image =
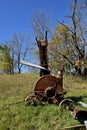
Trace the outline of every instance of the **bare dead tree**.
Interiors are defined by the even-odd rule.
[[[29,49],[29,42],[30,41],[26,40],[25,35],[21,33],[17,34],[15,33],[12,39],[11,38],[9,45],[10,43],[10,51],[13,63],[14,69],[17,68],[15,69],[19,72],[17,73],[21,73],[21,70],[23,65],[21,63],[20,65],[20,60],[23,59],[23,61],[26,57],[28,53]],[[14,70],[11,71],[14,73]]]
[[[50,30],[50,19],[48,15],[44,12],[40,10],[41,11],[37,11],[33,12],[31,21],[31,25],[32,31],[35,36],[36,37],[40,39],[38,40],[42,40],[45,39],[45,32],[47,31],[49,34]]]

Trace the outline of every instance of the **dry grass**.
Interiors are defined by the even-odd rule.
[[[28,95],[29,95],[33,92],[35,83],[39,77],[39,75],[37,74],[20,74],[22,75],[17,74],[15,75],[0,75],[0,130],[46,130],[44,129],[53,130],[59,130],[60,128],[64,128],[66,127],[80,124],[76,119],[75,121],[71,115],[70,115],[69,111],[63,109],[58,107],[57,105],[44,105],[46,106],[39,105],[35,107],[33,106],[28,106],[26,107],[23,102],[24,98]],[[66,93],[65,97],[73,99],[77,104],[77,107],[81,109],[85,109],[80,106],[79,106],[77,102],[80,100],[81,101],[85,101],[83,102],[87,103],[87,80],[83,80],[79,77],[74,77],[70,75],[64,75],[63,82],[64,89],[67,90],[67,95]],[[9,105],[5,105],[17,102],[19,101],[23,101],[21,103],[17,104]]]

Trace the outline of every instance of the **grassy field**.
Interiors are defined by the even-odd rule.
[[[69,111],[62,108],[63,107],[58,107],[58,106],[54,104],[55,105],[48,104],[50,105],[42,105],[38,104],[38,106],[25,106],[23,102],[26,96],[32,94],[34,89],[35,83],[38,80],[39,76],[38,74],[17,74],[13,75],[0,75],[0,130],[59,130],[62,128],[64,128],[70,126],[79,125],[80,123],[76,120],[74,120]],[[82,107],[76,102],[81,101],[87,103],[87,80],[79,77],[67,75],[64,75],[63,80],[63,84],[64,88],[67,92],[67,94],[63,97],[68,98],[69,98],[73,100],[77,103],[77,108],[84,109],[86,109]],[[22,103],[17,103],[17,102],[21,102]]]

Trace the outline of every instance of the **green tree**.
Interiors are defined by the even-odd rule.
[[[3,45],[5,46],[0,46],[0,70],[2,70],[4,72],[8,74],[11,73],[12,65],[12,60],[9,53],[9,49],[7,45]]]

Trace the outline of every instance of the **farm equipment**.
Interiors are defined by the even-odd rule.
[[[63,88],[62,84],[63,76],[62,78],[62,73],[60,73],[61,75],[60,74],[58,78],[54,76],[50,75],[45,75],[40,77],[37,81],[35,85],[34,91],[34,95],[28,96],[25,100],[25,104],[36,104],[34,100],[34,98],[38,99],[42,104],[52,104],[50,103],[55,104],[60,104],[61,102],[61,105],[64,99],[63,95],[67,93],[66,92]]]
[[[49,68],[48,65],[47,47],[48,46],[47,37],[47,31],[46,34],[45,40],[38,40],[36,37],[36,41],[39,49],[40,65],[37,65],[29,63],[25,61],[21,61],[22,64],[38,68],[40,69],[40,77],[35,84],[34,90],[34,94],[32,95],[27,96],[25,99],[25,104],[28,105],[37,105],[36,100],[36,99],[42,104],[57,104],[60,108],[60,106],[64,106],[65,109],[70,110],[70,113],[72,110],[72,116],[76,119],[83,124],[86,119],[87,121],[87,111],[77,110],[75,109],[75,105],[74,101],[73,101],[70,99],[66,99],[64,98],[64,94],[66,94],[66,92],[63,88],[63,75],[62,71],[58,71],[58,73],[57,77],[50,75],[50,72],[48,68]]]
[[[36,42],[39,50],[40,64],[41,65],[38,65],[32,64],[26,61],[21,61],[22,64],[38,68],[40,69],[40,77],[37,81],[35,85],[34,91],[34,95],[28,96],[25,100],[25,104],[35,104],[35,103],[34,99],[36,98],[37,99],[43,104],[55,103],[59,103],[62,101],[62,102],[61,104],[64,103],[64,102],[65,101],[63,97],[63,96],[66,92],[63,88],[63,75],[62,71],[58,71],[58,73],[57,77],[50,75],[50,71],[48,63],[48,59],[47,50],[48,45],[47,36],[47,30],[46,32],[45,39],[43,40],[36,38]],[[63,101],[62,100],[64,100],[64,101]]]
[[[84,124],[84,125],[77,126],[77,129],[79,130],[83,128],[84,129],[85,129],[85,121],[87,124],[87,111],[83,110],[80,110],[76,109],[76,105],[74,101],[73,100],[64,98],[64,94],[66,94],[66,92],[63,88],[62,83],[62,79],[63,81],[62,75],[60,75],[57,77],[50,75],[43,75],[45,76],[41,76],[37,81],[35,85],[34,91],[34,95],[31,95],[25,98],[25,104],[28,105],[34,105],[36,106],[37,105],[36,98],[40,103],[41,104],[55,104],[59,106],[59,107],[61,106],[65,109],[69,110],[70,114],[72,115],[74,119],[78,120],[81,124]],[[83,104],[86,106],[87,108],[87,104]],[[73,127],[76,128],[76,126]]]

